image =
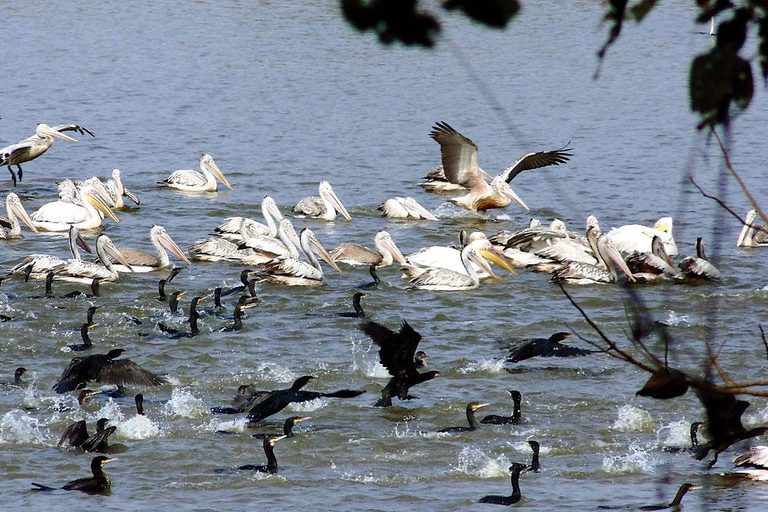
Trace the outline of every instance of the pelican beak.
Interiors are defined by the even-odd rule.
[[[60,132],[55,130],[49,126],[45,125],[46,126],[39,126],[40,130],[45,135],[53,137],[62,140],[70,142],[78,142],[76,138],[71,137]]]
[[[469,251],[468,258],[479,266],[483,270],[493,277],[498,277],[494,273],[487,261],[483,258],[475,248],[473,248]]]
[[[119,223],[119,220],[108,205],[108,204],[100,195],[97,191],[91,189],[84,194],[85,200],[89,202],[92,206],[110,218],[117,223]]]
[[[77,245],[90,254],[92,254],[92,250],[91,249],[87,243],[82,237],[80,234],[79,230],[78,230],[76,235],[75,242]]]
[[[228,181],[224,176],[222,172],[216,163],[211,158],[206,161],[206,165],[208,166],[210,172],[226,186],[231,190],[233,190],[233,188]]]
[[[133,202],[137,205],[140,205],[140,199],[134,193],[127,189],[127,188],[123,187],[123,195],[127,197]]]
[[[406,210],[412,211],[415,216],[423,218],[427,220],[434,221],[438,221],[438,219],[426,209],[415,201],[416,200],[406,202]]]
[[[508,258],[498,249],[492,245],[490,249],[481,249],[480,253],[483,258],[496,264],[500,266],[500,267],[514,275],[517,275],[517,273],[511,265]]]
[[[279,222],[283,217],[282,213],[280,212],[279,208],[274,200],[269,200],[271,201],[267,201],[267,209],[269,213],[275,220]]]
[[[502,188],[503,194],[516,202],[526,210],[530,212],[530,209],[520,197],[513,191],[511,187],[506,186]]]
[[[114,245],[110,239],[104,246],[106,253],[112,258],[127,268],[132,272],[134,271],[129,263],[120,252]]]
[[[386,239],[382,241],[382,245],[386,248],[397,262],[401,264],[405,264],[406,262],[405,258],[399,249],[396,245],[391,239],[387,237]]]
[[[15,200],[10,201],[9,206],[14,215],[21,219],[33,232],[37,233],[38,230],[33,221],[28,214],[21,203],[17,195]]]
[[[186,257],[182,251],[171,237],[165,231],[158,236],[158,240],[163,246],[174,254],[187,264],[191,266],[191,261]]]
[[[631,282],[637,282],[634,276],[619,252],[611,242],[608,242],[603,245],[603,256],[606,257],[609,267],[612,263],[617,268],[621,269],[626,275]],[[608,268],[610,271],[615,272],[615,269]],[[603,242],[600,239],[598,243]]]
[[[333,190],[329,187],[328,193],[328,197],[336,210],[348,221],[352,220],[350,215],[338,197]]]
[[[341,275],[342,272],[337,263],[333,259],[332,257],[315,236],[313,235],[310,239],[310,241],[314,247],[318,250],[319,255],[332,267]]]

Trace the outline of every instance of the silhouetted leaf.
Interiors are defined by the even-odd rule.
[[[734,101],[742,110],[749,105],[753,94],[753,79],[750,63],[734,53],[714,48],[713,50],[694,59],[691,69],[690,78],[690,88],[691,108],[702,115],[703,119],[699,126],[701,128],[709,124],[716,123],[728,124],[730,104]]]
[[[758,35],[760,42],[758,48],[759,60],[761,68],[761,73],[764,80],[768,80],[768,8],[765,8],[756,15],[756,22],[758,25]]]
[[[657,0],[642,0],[629,9],[632,15],[635,20],[639,22],[643,20],[646,15],[656,6]]]
[[[443,7],[448,10],[460,9],[464,14],[473,19],[491,27],[498,28],[505,28],[507,24],[520,10],[520,3],[516,0],[447,0],[443,3]]]
[[[342,11],[346,19],[360,31],[374,30],[382,43],[389,44],[399,41],[407,45],[417,45],[429,47],[434,46],[434,38],[440,29],[440,25],[434,16],[427,12],[423,12],[417,9],[418,0],[341,0]]]

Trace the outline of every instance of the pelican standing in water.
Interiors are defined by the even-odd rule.
[[[131,265],[126,260],[107,235],[101,234],[96,241],[96,251],[101,264],[95,262],[85,261],[78,259],[71,259],[54,269],[56,279],[64,281],[90,284],[95,278],[102,282],[113,282],[118,280],[119,276],[118,272],[112,263],[113,258],[129,270],[132,271]]]
[[[331,251],[330,254],[334,261],[351,265],[374,265],[378,268],[391,265],[395,261],[401,264],[405,264],[406,260],[396,245],[387,231],[380,231],[375,236],[374,240],[376,251],[355,243],[345,243],[340,245]]]
[[[174,189],[189,192],[215,192],[217,189],[217,179],[231,190],[233,190],[233,188],[224,176],[222,172],[210,155],[204,153],[200,156],[199,163],[201,172],[190,170],[179,170],[175,171],[167,178],[159,183]]]
[[[77,192],[76,203],[60,200],[43,205],[35,212],[31,216],[37,228],[44,231],[67,231],[72,224],[80,230],[98,228],[102,222],[102,217],[99,211],[116,222],[120,222],[96,188],[89,186],[85,186]]]
[[[17,194],[10,192],[6,198],[6,206],[10,230],[0,225],[0,239],[11,239],[22,238],[19,220],[20,218],[33,232],[37,233],[38,229],[24,208]]]
[[[262,214],[267,223],[266,225],[257,222],[251,219],[240,217],[232,217],[225,219],[225,222],[216,227],[214,231],[217,235],[230,240],[237,241],[244,241],[244,237],[241,233],[243,218],[249,223],[247,229],[250,236],[265,235],[275,238],[277,235],[277,222],[283,219],[282,215],[275,200],[266,194],[261,203],[261,208]]]
[[[382,212],[382,217],[405,219],[409,218],[414,219],[422,219],[434,221],[439,220],[412,197],[402,197],[398,196],[387,200],[377,208]]]
[[[673,235],[673,221],[672,217],[663,217],[658,220],[652,228],[640,225],[627,225],[615,228],[608,232],[606,236],[615,244],[617,249],[624,254],[628,254],[635,251],[648,253],[652,251],[651,243],[654,236],[659,236],[664,246],[666,253],[670,256],[674,256],[678,255],[678,250]]]
[[[478,287],[480,281],[477,273],[472,265],[473,262],[490,275],[492,271],[488,263],[480,254],[477,245],[470,244],[461,250],[461,260],[464,266],[465,273],[443,268],[432,267],[410,280],[407,289],[421,289],[439,291],[456,291],[473,289]],[[487,247],[491,247],[490,241],[485,240]]]
[[[48,273],[66,263],[64,259],[54,255],[42,254],[37,253],[29,255],[7,272],[6,277],[15,274],[26,274],[25,279],[31,278],[36,279],[46,279]],[[68,238],[70,251],[73,259],[79,260],[81,259],[79,251],[77,247],[78,245],[90,254],[91,249],[80,235],[79,230],[74,226],[70,226]]]
[[[93,133],[87,129],[78,125],[59,125],[52,128],[46,124],[41,123],[37,125],[35,134],[30,137],[10,146],[0,149],[0,166],[7,166],[11,175],[15,187],[18,181],[22,180],[23,172],[20,164],[30,161],[38,157],[47,151],[53,143],[54,139],[58,139],[70,142],[77,142],[77,139],[61,133],[65,131],[75,131],[81,134],[87,133],[93,137]],[[14,173],[12,168],[13,164],[17,167],[18,173]]]
[[[737,240],[737,247],[759,247],[768,246],[768,231],[764,225],[759,225],[754,222],[757,220],[757,212],[752,208],[747,214],[743,228]]]
[[[461,197],[449,199],[453,203],[473,211],[482,211],[494,208],[505,208],[514,200],[528,211],[527,206],[511,188],[508,183],[523,171],[553,165],[559,165],[568,161],[571,155],[569,148],[525,154],[493,179],[478,166],[478,149],[475,143],[458,132],[445,122],[439,122],[433,127],[430,137],[440,144],[444,174],[447,181],[468,188],[470,192]]]
[[[186,256],[167,232],[164,227],[157,225],[153,225],[149,232],[150,239],[156,250],[156,254],[151,254],[147,252],[131,248],[122,248],[118,249],[124,260],[130,265],[130,269],[123,265],[119,264],[115,264],[115,269],[120,272],[132,271],[138,273],[145,273],[164,269],[170,267],[171,263],[166,249],[170,251],[187,264],[192,264]],[[117,259],[112,258],[113,265]]]
[[[312,250],[314,248],[322,258],[340,274],[341,270],[310,229],[304,228],[300,235],[301,247],[307,258],[309,263],[290,257],[278,257],[260,266],[266,277],[270,282],[295,286],[319,286],[323,284],[324,278],[322,269]]]
[[[335,220],[338,211],[347,220],[351,220],[351,217],[342,203],[333,190],[329,182],[325,181],[321,181],[319,185],[319,196],[312,196],[302,199],[292,210],[294,213],[308,217],[319,218],[327,220]]]

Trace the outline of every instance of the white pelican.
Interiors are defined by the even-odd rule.
[[[466,191],[466,187],[447,181],[444,171],[443,165],[441,164],[421,178],[426,181],[418,183],[418,185],[424,188],[427,192],[440,193],[459,191]],[[490,180],[492,177],[486,174],[486,178]]]
[[[168,233],[164,227],[157,225],[153,225],[149,232],[150,239],[156,250],[156,254],[152,254],[139,250],[131,248],[119,248],[118,250],[131,267],[130,269],[120,264],[115,264],[115,269],[120,272],[132,271],[138,273],[144,273],[164,269],[170,267],[171,263],[168,255],[166,249],[170,251],[187,264],[192,264]],[[113,265],[116,260],[112,259]]]
[[[746,452],[734,458],[733,463],[734,466],[742,469],[728,473],[759,481],[764,481],[768,480],[768,447],[764,446],[754,446]]]
[[[200,156],[199,165],[202,172],[198,172],[193,170],[179,170],[175,171],[167,178],[159,183],[168,187],[187,192],[215,192],[217,188],[216,178],[231,190],[233,190],[233,188],[224,176],[222,172],[210,155],[204,153]]]
[[[312,196],[302,199],[292,210],[294,213],[308,217],[321,218],[327,220],[335,220],[338,211],[347,220],[351,220],[351,217],[342,203],[333,190],[329,182],[325,181],[321,181],[319,185],[319,196]]]
[[[112,173],[112,177],[105,182],[96,177],[89,178],[85,183],[90,184],[98,188],[103,197],[107,200],[107,204],[114,209],[121,209],[125,207],[123,197],[127,197],[136,204],[140,204],[139,198],[125,187],[122,182],[122,173],[120,169],[113,169]]]
[[[479,286],[479,278],[471,263],[476,264],[488,274],[492,274],[492,270],[486,261],[480,254],[477,246],[471,243],[462,249],[460,257],[464,267],[465,272],[463,273],[443,268],[429,268],[419,275],[410,280],[407,289],[422,289],[438,291],[456,291],[473,289]],[[486,241],[490,247],[490,242]]]
[[[95,278],[102,282],[111,282],[119,280],[119,275],[112,262],[112,258],[125,266],[128,270],[132,271],[130,264],[126,261],[107,235],[101,234],[96,241],[96,251],[101,264],[95,262],[85,261],[78,259],[71,259],[66,261],[54,269],[56,279],[70,282],[85,283],[90,284]]]
[[[424,219],[434,221],[439,220],[412,197],[402,197],[398,196],[387,200],[377,208],[382,212],[382,217],[393,218],[399,218],[404,219],[408,218],[417,219]]]
[[[406,262],[404,257],[396,245],[387,231],[379,231],[374,238],[374,242],[376,250],[371,249],[355,243],[343,243],[331,251],[330,254],[334,261],[351,265],[374,265],[378,268],[391,265],[395,261],[401,264]]]
[[[745,223],[737,241],[737,247],[759,247],[768,246],[768,229],[763,225],[756,224],[757,216],[757,212],[752,208],[746,215]]]
[[[667,255],[662,242],[658,236],[654,236],[652,240],[652,251],[649,253],[634,252],[626,258],[626,262],[636,279],[640,282],[654,282],[660,280],[677,277],[678,273],[674,267],[671,258]]]
[[[87,133],[93,137],[95,135],[87,129],[77,125],[59,125],[52,128],[46,124],[40,123],[37,126],[35,135],[7,147],[0,149],[0,166],[8,166],[15,187],[17,183],[17,176],[11,166],[16,165],[18,172],[18,181],[22,180],[23,171],[20,164],[30,161],[38,157],[47,151],[51,146],[56,138],[70,142],[77,142],[77,139],[61,133],[64,131],[75,131],[81,134]]]
[[[78,193],[77,203],[68,202],[60,200],[43,205],[35,212],[31,216],[37,228],[44,231],[67,231],[72,224],[79,229],[91,229],[99,227],[102,222],[101,212],[116,222],[120,222],[95,187],[85,185]]]
[[[651,242],[654,235],[659,236],[663,242],[665,250],[669,256],[674,256],[678,255],[678,250],[673,235],[673,221],[672,217],[663,217],[658,220],[652,228],[640,225],[627,225],[615,228],[608,232],[606,236],[614,243],[619,251],[626,254],[634,251],[643,252],[651,252]]]
[[[275,238],[277,235],[277,224],[283,217],[274,199],[267,195],[265,195],[261,203],[261,208],[262,214],[267,223],[266,225],[257,222],[251,219],[245,219],[249,222],[247,229],[250,236],[265,235]],[[245,238],[241,235],[243,217],[229,217],[221,224],[213,230],[217,235],[231,240],[241,241]]]
[[[565,282],[575,284],[613,283],[618,279],[617,268],[621,269],[627,276],[629,280],[634,282],[635,278],[623,259],[620,253],[612,241],[605,235],[599,232],[597,228],[591,226],[587,231],[587,237],[593,252],[598,257],[599,265],[593,265],[576,261],[569,262],[552,273],[551,282]]]
[[[720,279],[721,275],[720,271],[711,263],[706,258],[703,240],[699,237],[696,244],[697,253],[696,257],[689,256],[682,259],[678,265],[681,270],[681,275],[683,279],[692,280],[716,280]]]
[[[0,225],[0,239],[7,239],[22,238],[19,220],[20,218],[33,232],[37,233],[38,229],[24,208],[17,194],[10,192],[6,198],[6,206],[10,230]]]
[[[291,257],[278,257],[260,266],[267,280],[274,283],[296,286],[319,286],[323,284],[324,278],[322,269],[312,250],[314,248],[322,258],[341,274],[341,270],[310,229],[305,228],[301,231],[300,240],[302,249],[310,263],[305,262]]]
[[[460,250],[452,247],[438,246],[427,247],[407,256],[406,261],[402,268],[404,274],[400,277],[411,279],[419,275],[429,268],[444,268],[460,273],[466,273]],[[464,245],[474,245],[481,251],[481,255],[512,273],[515,273],[508,261],[488,240],[485,234],[481,232],[472,232]],[[498,277],[492,272],[486,272],[483,267],[472,264],[471,265],[481,280],[487,277]]]
[[[6,277],[15,274],[27,274],[29,278],[38,279],[46,279],[48,273],[66,262],[66,260],[57,256],[37,253],[29,255],[7,272]],[[73,259],[80,259],[80,254],[77,247],[78,245],[91,254],[91,249],[80,235],[79,229],[70,225],[68,238],[70,251]]]
[[[251,236],[247,239],[239,246],[239,250],[229,258],[245,265],[259,265],[267,262],[282,256],[298,259],[300,255],[297,248],[301,246],[301,241],[289,219],[283,218],[278,223],[277,231],[279,239],[264,235]]]
[[[462,207],[475,211],[481,211],[493,208],[505,208],[514,200],[524,208],[529,209],[507,184],[523,171],[567,162],[571,156],[569,147],[557,150],[531,153],[524,155],[494,178],[490,179],[489,175],[478,166],[478,149],[474,142],[462,135],[445,122],[437,122],[429,135],[440,144],[444,171],[447,181],[469,188],[469,194],[449,200]]]

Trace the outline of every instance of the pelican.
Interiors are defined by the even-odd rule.
[[[465,273],[458,272],[443,268],[429,268],[419,275],[410,280],[407,289],[422,289],[438,291],[456,291],[473,289],[479,286],[479,278],[472,264],[473,262],[486,272],[492,275],[492,270],[486,261],[480,254],[477,246],[471,243],[461,250],[461,260],[464,267]],[[486,240],[489,247],[492,245]]]
[[[257,222],[251,219],[245,219],[248,223],[248,232],[251,236],[266,235],[275,238],[277,235],[277,224],[283,217],[274,199],[267,195],[265,195],[261,203],[261,208],[262,214],[267,223],[266,225]],[[243,217],[229,217],[221,224],[213,230],[219,236],[232,240],[239,241],[244,240],[241,234]]]
[[[319,286],[323,284],[324,278],[322,269],[312,250],[314,247],[320,256],[340,274],[341,270],[310,229],[305,228],[301,232],[300,237],[301,247],[307,258],[309,263],[290,257],[280,256],[260,266],[266,277],[270,282],[295,286]]]
[[[289,219],[284,218],[279,221],[277,229],[279,240],[266,235],[259,235],[248,238],[243,244],[239,246],[239,250],[230,257],[242,264],[250,266],[263,264],[276,258],[282,256],[298,259],[300,255],[297,249],[301,244],[300,238],[296,233],[294,227]]]
[[[156,254],[152,254],[139,250],[131,248],[122,248],[118,249],[124,260],[127,261],[131,268],[118,264],[115,265],[115,270],[121,272],[131,271],[138,273],[145,273],[164,269],[170,267],[171,263],[168,255],[166,249],[170,251],[187,264],[192,264],[168,233],[164,227],[157,225],[153,225],[149,232],[150,239],[156,250]],[[114,258],[110,261],[114,264],[116,260]]]
[[[411,197],[402,197],[398,196],[387,200],[377,208],[382,212],[382,217],[391,218],[397,218],[404,219],[408,218],[417,219],[424,219],[434,221],[439,220],[425,208],[419,204],[416,200]]]
[[[87,133],[93,137],[95,135],[87,129],[78,125],[59,125],[52,128],[46,124],[41,123],[37,125],[35,134],[15,144],[0,149],[0,166],[8,166],[15,187],[17,183],[17,174],[13,171],[12,166],[16,165],[18,172],[18,181],[22,180],[23,171],[20,164],[30,161],[38,157],[47,151],[53,143],[54,139],[58,139],[70,142],[77,142],[77,139],[61,133],[65,131],[75,131],[81,134]]]
[[[641,282],[652,282],[669,278],[673,278],[677,276],[678,272],[673,266],[671,258],[667,255],[660,237],[654,236],[652,240],[652,251],[649,253],[634,252],[626,258],[626,262],[635,277]]]
[[[20,218],[33,232],[37,233],[38,229],[24,208],[17,194],[10,192],[6,198],[6,207],[10,229],[0,225],[0,239],[9,239],[22,238],[19,220]]]
[[[37,253],[29,255],[7,272],[6,277],[15,274],[25,274],[34,279],[46,279],[48,273],[66,262],[67,261],[57,256]],[[79,230],[74,226],[70,226],[68,238],[70,251],[73,259],[80,260],[80,254],[77,247],[78,245],[91,254],[91,249],[80,235]]]
[[[766,226],[756,224],[757,216],[757,212],[752,208],[746,215],[745,223],[737,241],[737,247],[757,247],[768,246],[768,231]]]
[[[342,203],[333,190],[329,182],[325,181],[321,181],[319,185],[319,196],[312,196],[302,199],[297,205],[293,207],[292,211],[297,214],[309,217],[320,218],[327,220],[335,220],[338,211],[347,220],[351,220],[351,217]]]
[[[435,246],[420,249],[420,250],[406,257],[406,262],[401,269],[405,272],[401,277],[411,279],[431,268],[443,268],[460,273],[466,273],[460,250],[452,247]],[[461,245],[475,245],[481,252],[482,256],[511,272],[515,273],[508,261],[488,240],[485,234],[481,232],[474,232],[469,235],[468,240]],[[483,267],[470,263],[480,279],[488,277],[498,277],[492,272],[486,272]]]
[[[96,241],[96,251],[101,264],[95,262],[85,261],[78,259],[71,259],[54,269],[56,279],[64,281],[82,283],[91,283],[93,279],[99,279],[99,282],[113,282],[118,280],[119,276],[118,272],[112,263],[112,258],[125,266],[128,270],[133,271],[129,263],[115,246],[107,235],[101,234]]]
[[[670,256],[674,256],[678,255],[678,250],[673,235],[673,221],[672,217],[663,217],[658,220],[652,228],[640,225],[627,225],[612,229],[607,234],[608,238],[614,243],[619,251],[626,254],[636,251],[641,252],[652,252],[651,243],[654,235],[659,236],[663,242],[666,253]]]
[[[590,227],[587,231],[587,237],[593,252],[597,257],[599,264],[593,265],[577,261],[571,261],[552,273],[551,282],[565,282],[576,284],[612,283],[618,279],[616,268],[621,269],[631,282],[636,280],[612,240],[598,231],[596,227]]]
[[[440,193],[459,191],[466,191],[466,187],[458,184],[452,183],[446,179],[443,165],[441,164],[421,178],[426,181],[418,183],[418,185],[424,188],[427,192]],[[488,175],[486,174],[487,179],[493,179]]]
[[[764,481],[768,480],[768,447],[764,446],[754,446],[746,452],[736,457],[733,461],[733,465],[740,469],[731,473],[740,476],[750,479],[760,481]]]
[[[702,238],[698,237],[696,242],[697,256],[695,257],[690,256],[682,259],[678,265],[681,270],[682,279],[695,280],[719,280],[721,275],[719,270],[711,263],[706,259],[706,255]]]
[[[110,217],[115,223],[119,221],[95,187],[85,185],[77,194],[77,203],[60,200],[43,205],[35,212],[31,216],[37,228],[44,231],[67,231],[72,224],[79,229],[91,229],[99,227],[103,221],[100,212]]]
[[[478,149],[474,142],[462,135],[445,122],[438,122],[433,128],[430,136],[440,144],[444,173],[447,181],[466,187],[470,191],[466,195],[450,199],[454,204],[473,211],[482,211],[493,208],[505,208],[514,200],[528,211],[529,208],[509,186],[509,182],[523,171],[567,162],[571,156],[569,148],[525,154],[493,179],[479,167],[477,154]]]
[[[98,188],[103,197],[107,200],[107,204],[114,209],[121,209],[125,207],[123,197],[127,197],[137,205],[141,204],[139,198],[125,187],[122,182],[122,173],[120,169],[113,169],[110,179],[105,182],[96,177],[90,178],[86,180],[86,184],[91,184]]]
[[[340,245],[331,251],[330,254],[334,261],[351,265],[365,265],[367,266],[374,265],[378,268],[391,265],[396,260],[399,264],[404,264],[406,260],[396,245],[387,231],[379,231],[374,238],[374,242],[376,250],[371,249],[355,243],[345,243]]]
[[[202,172],[198,172],[193,170],[179,170],[175,171],[167,178],[159,183],[168,187],[187,192],[215,192],[217,188],[216,178],[231,190],[233,189],[211,156],[205,153],[200,156],[199,165]]]

